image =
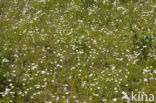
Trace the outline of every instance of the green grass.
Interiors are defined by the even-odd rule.
[[[126,103],[126,100],[122,100],[122,91],[126,92],[129,96],[132,91],[136,93],[140,92],[143,93],[156,95],[156,16],[156,4],[154,0],[115,0],[89,0],[45,0],[45,2],[40,2],[40,0],[0,0],[0,103],[7,103],[11,102],[16,103],[104,103],[102,102],[110,103],[114,102],[121,103]],[[134,103],[138,101],[130,101]]]

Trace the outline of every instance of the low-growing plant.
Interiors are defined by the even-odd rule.
[[[8,86],[7,77],[3,74],[5,74],[5,72],[2,68],[2,55],[0,53],[0,92],[4,92],[6,88]],[[0,95],[0,99],[2,96],[3,95]]]
[[[153,48],[154,35],[152,35],[146,34],[148,33],[144,30],[143,29],[141,33],[138,33],[134,32],[134,35],[132,37],[132,50],[136,51],[136,52],[140,53],[139,58],[142,59],[147,59],[148,58],[148,54],[150,53],[152,48]]]

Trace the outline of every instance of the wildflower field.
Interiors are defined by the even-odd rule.
[[[156,103],[156,0],[0,0],[0,103],[139,103]],[[130,99],[124,99],[122,95],[126,94]],[[137,96],[130,98],[131,93],[135,93]],[[141,100],[141,94],[145,93],[143,98]],[[155,96],[155,98],[151,97],[150,93]]]

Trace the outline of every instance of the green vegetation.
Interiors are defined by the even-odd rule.
[[[125,92],[130,96],[131,91],[155,95],[155,100],[153,103],[156,101],[156,26],[156,5],[155,0],[0,0],[0,103],[62,103],[104,103],[102,102],[110,103],[114,102],[121,103],[127,103],[127,101],[122,99],[122,93]],[[130,101],[134,103],[138,101]]]

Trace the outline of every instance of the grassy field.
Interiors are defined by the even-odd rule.
[[[140,102],[145,103],[156,103],[156,4],[155,0],[0,0],[0,103],[110,103],[114,102],[119,103],[136,103]],[[122,99],[123,93],[127,93],[127,94],[131,100]],[[143,93],[147,94],[142,100],[138,98]],[[137,95],[135,99],[131,98],[132,92]],[[149,98],[151,93],[155,96],[155,100]]]

